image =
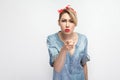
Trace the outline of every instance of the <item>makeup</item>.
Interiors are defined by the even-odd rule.
[[[65,29],[65,32],[70,32],[70,29]]]

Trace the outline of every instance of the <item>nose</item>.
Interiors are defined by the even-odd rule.
[[[69,25],[69,22],[66,22],[66,26],[68,29]]]

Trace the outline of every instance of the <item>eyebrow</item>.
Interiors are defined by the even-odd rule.
[[[73,20],[71,18],[68,20]],[[66,18],[61,18],[61,19],[65,19]],[[66,19],[66,20],[67,20],[68,19]]]

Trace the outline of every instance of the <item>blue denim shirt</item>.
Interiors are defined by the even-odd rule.
[[[66,59],[64,65],[62,69],[59,73],[57,72],[53,69],[53,80],[85,80],[83,68],[83,66],[86,62],[90,60],[88,55],[87,52],[87,42],[88,44],[87,37],[85,35],[78,33],[77,32],[78,36],[78,41],[76,45],[75,46],[75,50],[73,55],[70,55],[68,51],[66,54],[68,55],[66,55]],[[48,50],[50,58],[49,62],[52,67],[53,67],[54,60],[56,59],[59,53],[61,48],[64,44],[60,39],[58,35],[58,31],[57,33],[52,34],[47,37],[47,40]]]

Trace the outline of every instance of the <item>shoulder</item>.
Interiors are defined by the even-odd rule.
[[[56,34],[58,33],[54,33],[49,35],[48,34],[47,39],[55,39],[56,38]]]
[[[84,47],[88,44],[88,40],[86,35],[84,34],[78,33],[78,44],[76,45]]]
[[[79,33],[78,34],[79,39],[83,40],[87,40],[87,36],[85,34]]]
[[[52,34],[51,34],[47,36],[47,42],[54,43],[57,41],[57,32]]]

